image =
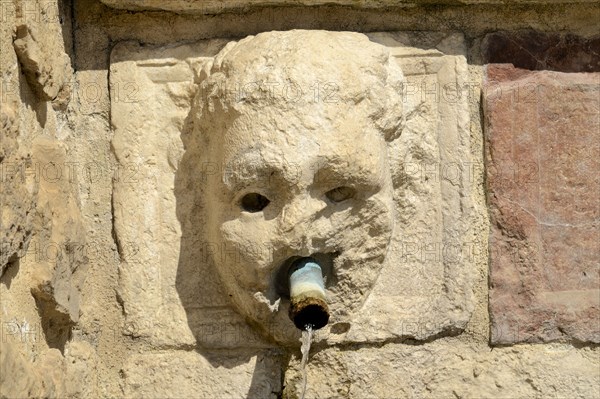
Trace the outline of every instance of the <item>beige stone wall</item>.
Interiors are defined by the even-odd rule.
[[[473,295],[432,311],[433,320],[406,319],[395,314],[393,301],[382,301],[390,307],[373,318],[363,314],[361,334],[337,340],[335,332],[319,333],[308,365],[308,397],[600,397],[600,354],[598,344],[567,342],[490,347],[488,296],[488,215],[483,172],[484,137],[480,100],[486,55],[481,46],[487,32],[533,30],[590,37],[596,35],[600,9],[596,3],[537,2],[533,4],[416,5],[402,8],[380,2],[382,7],[330,5],[306,8],[292,1],[287,7],[259,6],[206,15],[152,11],[129,12],[108,7],[96,0],[72,1],[19,0],[1,3],[1,170],[0,345],[0,397],[299,397],[301,378],[299,369],[300,345],[281,346],[266,340],[230,307],[216,277],[208,272],[191,275],[192,283],[204,284],[213,290],[199,293],[194,288],[178,285],[181,227],[172,197],[177,189],[173,176],[184,150],[179,134],[190,102],[196,58],[212,57],[223,43],[270,30],[317,29],[368,32],[394,31],[405,49],[459,59],[459,77],[472,89],[462,106],[461,155],[474,165],[462,192],[471,208],[459,234],[473,249],[465,270],[457,272],[456,285],[466,284]],[[157,205],[157,214],[143,230],[136,222],[150,203]],[[413,314],[427,313],[426,305],[414,299]],[[128,133],[140,130],[154,134],[140,140]],[[148,243],[159,243],[159,255],[150,252]],[[202,40],[218,43],[212,51]],[[193,200],[182,203],[193,211]]]

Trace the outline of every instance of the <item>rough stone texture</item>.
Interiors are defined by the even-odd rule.
[[[91,389],[95,376],[96,370],[93,360],[96,352],[85,342],[69,344],[64,357],[58,349],[41,350],[34,362],[25,358],[17,349],[12,340],[14,337],[7,338],[4,334],[2,345],[0,345],[0,397],[5,398],[39,397],[68,398],[93,397]],[[6,323],[2,332],[6,333]]]
[[[206,196],[214,191],[209,180],[216,176],[239,177],[246,166],[240,165],[231,173],[223,171],[225,158],[205,143],[198,130],[181,138],[190,109],[195,77],[203,80],[215,54],[226,42],[214,41],[169,48],[142,48],[133,43],[116,46],[111,59],[111,91],[136,86],[137,101],[114,101],[111,115],[115,132],[113,146],[122,170],[133,170],[135,181],[116,180],[114,201],[117,241],[140,243],[139,250],[132,254],[122,249],[120,292],[128,322],[135,326],[137,335],[149,338],[154,344],[189,345],[194,339],[207,346],[263,345],[231,307],[227,296],[239,296],[233,308],[252,319],[266,336],[294,346],[300,336],[287,315],[288,302],[284,297],[279,305],[270,281],[282,262],[289,256],[339,252],[333,267],[339,280],[328,288],[332,320],[316,337],[327,342],[370,341],[401,337],[424,339],[447,329],[463,329],[472,310],[470,242],[463,242],[471,222],[469,173],[467,96],[454,90],[466,81],[465,56],[444,55],[443,51],[459,54],[465,51],[461,35],[435,34],[428,38],[434,47],[427,50],[408,47],[415,38],[409,34],[370,34],[371,40],[385,45],[407,76],[396,96],[404,105],[405,125],[400,138],[391,137],[387,145],[393,201],[396,229],[391,238],[391,249],[382,265],[377,258],[369,263],[354,258],[386,249],[387,240],[362,242],[328,236],[332,231],[348,231],[360,238],[361,228],[387,236],[374,211],[359,213],[360,219],[345,222],[348,226],[330,230],[328,218],[298,224],[305,217],[290,207],[282,222],[297,229],[276,233],[269,226],[251,226],[256,238],[243,242],[203,231],[205,217],[203,209],[209,209],[208,230],[219,226],[213,217],[225,200]],[[344,64],[338,61],[312,77],[323,79],[319,101],[325,104],[331,99],[331,112],[340,112],[353,74],[335,75]],[[252,268],[268,270],[263,292],[243,293],[244,276],[237,282],[230,281],[226,269],[236,278],[256,262]],[[278,82],[276,77],[233,74],[231,82],[217,82],[219,94],[240,96],[235,87],[258,81]],[[283,160],[300,181],[323,164],[302,165],[290,152],[273,159]],[[326,138],[337,137],[335,152],[357,155],[359,150],[332,130]],[[219,331],[235,330],[236,339],[208,340],[204,331],[212,326]],[[255,45],[271,49],[281,40],[275,34],[259,36]],[[299,107],[288,118],[315,113],[301,110],[304,98],[294,102],[284,97],[281,104]],[[296,80],[306,96],[314,96],[313,82]],[[338,34],[341,40],[370,42],[362,35]],[[254,115],[255,131],[268,128],[269,121]],[[257,294],[270,299],[272,308],[252,303]],[[278,103],[262,104],[257,96],[259,112],[268,107],[276,109]],[[198,96],[205,95],[215,87],[199,86]],[[292,236],[300,234],[311,238],[295,244]],[[382,272],[367,300],[367,295],[380,267]],[[214,61],[235,63],[227,60],[225,50]],[[295,33],[305,42],[313,38],[300,31]],[[352,282],[362,274],[371,284]],[[318,184],[334,184],[331,175]],[[320,38],[314,43],[337,40],[334,34],[330,39]],[[339,176],[353,177],[341,167]],[[389,312],[404,315],[390,320]],[[385,152],[373,152],[373,158],[384,156]],[[219,273],[227,283],[225,288],[220,284]],[[227,51],[234,51],[236,44],[230,43]],[[308,202],[299,209],[308,213]],[[341,215],[330,223],[342,223]],[[219,128],[203,127],[209,133]],[[346,271],[360,265],[361,271]],[[236,229],[249,228],[242,222]],[[285,82],[279,82],[282,94]]]
[[[0,222],[2,227],[0,247],[0,277],[5,269],[18,263],[18,258],[24,254],[31,237],[35,203],[38,187],[33,177],[22,173],[23,166],[31,161],[31,153],[19,147],[18,142],[20,132],[17,111],[17,98],[11,98],[7,96],[0,111],[2,127],[0,145],[0,195],[2,199],[2,213]],[[7,79],[4,87],[8,87],[9,82],[14,83]]]
[[[491,349],[483,343],[479,345],[467,344],[457,339],[444,339],[424,345],[411,345],[391,344],[378,348],[326,348],[310,356],[308,366],[307,398],[496,398],[595,398],[600,396],[600,365],[598,348],[584,348],[579,350],[569,345],[522,346]],[[299,360],[296,356],[291,362],[285,377],[284,398],[301,398],[301,374],[299,368]]]
[[[412,7],[422,5],[458,4],[467,5],[490,4],[504,4],[509,2],[505,0],[387,0],[370,0],[358,2],[354,0],[229,0],[225,1],[213,0],[171,0],[166,2],[158,0],[100,0],[104,3],[112,7],[131,10],[163,10],[181,13],[204,14],[216,14],[234,11],[245,11],[251,8],[274,6],[309,6],[338,5],[369,9],[396,7]],[[511,3],[549,3],[544,0],[512,0]],[[591,2],[594,0],[554,0],[553,3]]]
[[[123,369],[125,381],[125,397],[130,398],[188,398],[277,398],[282,389],[281,358],[277,353],[267,352],[259,354],[248,353],[241,355],[226,353],[211,355],[202,355],[195,352],[172,351],[164,354],[139,354],[130,356]]]
[[[12,344],[3,341],[0,347],[0,396],[4,398],[19,397],[23,396],[32,397],[40,397],[43,390],[41,379],[33,370],[33,364],[22,357],[21,353],[17,352]]]
[[[119,295],[122,300],[128,324],[134,326],[136,336],[152,337],[152,341],[173,345],[189,345],[194,343],[194,337],[187,323],[198,323],[197,317],[187,316],[182,301],[189,301],[190,306],[200,309],[208,305],[217,308],[215,315],[223,324],[232,319],[234,324],[243,323],[241,318],[219,312],[227,300],[213,288],[218,278],[205,270],[196,270],[203,265],[195,261],[185,279],[191,286],[180,294],[176,282],[181,262],[180,255],[181,228],[177,216],[177,208],[181,206],[175,196],[175,174],[183,152],[181,130],[188,114],[194,90],[194,64],[200,66],[207,56],[213,56],[223,44],[218,42],[156,50],[154,59],[147,56],[148,51],[135,44],[122,44],[114,48],[111,57],[111,91],[119,91],[119,101],[113,99],[111,117],[115,133],[112,143],[119,166],[120,176],[115,182],[113,201],[116,236],[121,259]],[[199,333],[203,337],[212,337]]]
[[[32,269],[31,282],[33,286],[32,291],[42,318],[43,328],[50,346],[62,348],[69,338],[71,325],[78,321],[80,309],[80,292],[87,269],[85,230],[80,211],[80,205],[73,191],[74,184],[77,184],[76,175],[68,168],[67,147],[58,140],[40,136],[33,141],[33,165],[39,179],[39,188],[36,212],[38,216],[39,232],[32,240],[28,252],[21,260],[23,267]]]
[[[528,72],[505,65],[489,65],[487,69],[484,109],[486,124],[486,151],[488,194],[492,227],[490,239],[490,314],[492,322],[492,342],[496,344],[539,341],[572,340],[578,342],[600,343],[600,192],[598,179],[600,167],[600,133],[599,116],[600,74],[568,74],[548,72]]]
[[[38,97],[42,100],[54,100],[72,74],[69,57],[64,50],[64,45],[56,24],[41,23],[43,24],[22,24],[15,28],[14,47],[21,66],[29,84]]]
[[[292,397],[298,384],[297,361],[285,362],[301,345],[265,351],[266,342],[229,305],[225,292],[195,291],[198,281],[219,288],[215,273],[193,276],[189,291],[177,291],[183,303],[198,310],[177,313],[178,303],[163,307],[179,317],[184,314],[183,328],[170,330],[153,321],[154,313],[135,315],[160,331],[155,337],[126,314],[128,305],[115,292],[124,286],[118,272],[124,258],[141,250],[138,242],[120,241],[113,222],[113,183],[136,175],[132,164],[119,165],[112,145],[111,103],[124,103],[145,95],[131,86],[109,88],[110,56],[114,44],[125,41],[140,43],[151,53],[158,47],[173,48],[211,38],[229,38],[226,42],[273,30],[310,29],[362,32],[414,32],[393,35],[404,46],[419,49],[436,59],[435,47],[445,55],[464,56],[469,60],[467,88],[470,114],[468,158],[475,162],[469,176],[475,221],[457,236],[474,246],[469,262],[474,278],[473,314],[464,330],[449,328],[423,342],[405,341],[417,331],[432,332],[431,326],[415,323],[403,325],[403,335],[383,335],[375,341],[347,339],[347,325],[339,324],[313,348],[316,369],[310,371],[308,384],[325,393],[342,386],[362,397],[373,395],[368,386],[395,398],[405,387],[429,385],[437,395],[415,389],[423,397],[444,397],[465,391],[472,397],[574,397],[598,397],[597,347],[517,344],[506,357],[487,345],[489,335],[487,242],[489,226],[486,214],[482,159],[483,138],[479,102],[483,70],[481,41],[489,32],[534,30],[574,35],[587,40],[596,35],[600,9],[595,2],[519,2],[485,3],[469,6],[460,3],[410,6],[359,7],[358,3],[346,6],[332,3],[322,6],[244,6],[231,13],[220,1],[211,14],[163,12],[131,12],[108,7],[99,1],[9,0],[0,4],[0,109],[1,218],[0,289],[0,397],[148,397],[217,395],[222,392],[251,397],[270,396],[269,389],[281,391],[284,373]],[[42,53],[59,58],[46,60],[44,65],[59,65],[63,52],[70,55],[75,71],[51,103],[35,92],[37,82],[30,83],[15,52],[13,37],[21,24],[31,29]],[[52,278],[48,282],[62,293],[75,292],[78,271],[69,262],[64,243],[78,231],[77,243],[84,242],[87,261],[86,277],[80,287],[78,322],[66,317],[67,307],[77,303],[62,296],[61,305],[41,307],[31,291],[52,271],[65,271],[63,284]],[[51,184],[36,182],[34,142],[42,136],[49,140],[52,156],[74,163],[76,180]],[[186,94],[158,96],[166,105],[147,117],[160,119],[163,112],[177,120],[188,102],[186,82],[164,83]],[[66,255],[59,263],[35,261],[38,248],[46,248],[56,234]],[[61,307],[59,321],[67,322],[68,339],[63,348],[44,331]],[[167,66],[177,66],[181,58],[147,59],[157,61],[152,79],[159,81]],[[472,364],[474,374],[489,375],[500,369],[505,377],[478,381],[454,366]],[[163,300],[150,298],[152,307],[173,297],[172,280],[162,280]],[[434,180],[435,170],[408,167],[406,174]],[[160,154],[166,134],[142,137]],[[72,228],[63,227],[75,207],[79,207],[84,229],[75,221]],[[453,44],[451,31],[464,33],[468,47]],[[444,113],[435,115],[436,104],[424,114],[445,126]],[[423,280],[429,270],[419,268],[407,283]],[[338,367],[346,355],[354,353],[353,367]],[[439,354],[417,360],[408,354],[422,355],[424,349]],[[396,312],[387,312],[384,319],[397,326]],[[334,368],[317,361],[320,355],[328,355]],[[521,374],[533,376],[530,390],[521,379]],[[171,114],[170,100],[182,104],[180,110]],[[23,179],[14,166],[28,165]],[[414,241],[411,237],[405,251],[415,253]],[[334,334],[346,340],[337,344],[329,340]],[[385,369],[385,364],[394,364],[401,374]],[[166,366],[160,371],[152,361],[159,359]],[[157,293],[154,279],[146,286]],[[570,356],[552,356],[559,349]],[[190,257],[186,267],[193,267],[196,260]],[[152,371],[152,378],[144,376],[144,368]],[[409,344],[399,351],[398,340]],[[429,260],[436,259],[430,250],[425,253]],[[455,172],[439,170],[437,176]],[[450,308],[450,320],[458,320]],[[260,361],[274,357],[284,361]],[[179,2],[160,2],[175,7]],[[457,333],[456,340],[443,338]],[[410,194],[405,202],[418,199]],[[404,77],[412,79],[404,66]],[[345,375],[344,369],[358,370]],[[436,63],[422,62],[424,68]],[[428,199],[416,201],[420,207]]]
[[[486,35],[482,43],[483,63],[510,63],[519,68],[533,70],[549,70],[563,72],[600,72],[600,36],[587,38],[571,34],[546,33],[534,31],[524,31],[520,32],[496,32]]]
[[[0,397],[79,397],[90,390],[81,385],[95,370],[87,360],[94,358],[95,352],[86,342],[72,342],[72,329],[79,319],[81,287],[87,271],[85,254],[85,230],[78,199],[77,180],[69,146],[64,143],[72,132],[63,111],[69,99],[72,72],[66,51],[68,39],[63,40],[63,28],[68,30],[68,21],[61,26],[60,17],[65,15],[62,5],[52,1],[2,2],[1,13],[0,101],[2,129],[0,133],[0,195],[2,210],[0,229],[0,327]]]

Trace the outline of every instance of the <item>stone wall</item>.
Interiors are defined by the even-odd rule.
[[[600,163],[600,31],[600,8],[596,2],[387,1],[355,2],[260,1],[200,2],[14,0],[1,3],[1,93],[0,190],[2,209],[0,232],[0,397],[90,397],[301,397],[300,342],[274,342],[269,329],[247,322],[233,304],[206,254],[213,243],[202,236],[202,204],[194,160],[203,150],[188,136],[193,99],[214,58],[229,42],[272,30],[311,29],[364,32],[370,41],[385,46],[406,77],[402,93],[406,121],[400,138],[387,144],[392,180],[396,229],[379,277],[361,311],[316,333],[308,364],[308,397],[600,397]]]

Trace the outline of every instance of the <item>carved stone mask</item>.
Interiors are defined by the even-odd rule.
[[[228,44],[203,72],[193,111],[194,134],[203,148],[202,199],[206,215],[205,234],[213,249],[210,256],[227,292],[237,310],[272,338],[283,343],[297,339],[298,332],[287,316],[285,268],[294,257],[315,256],[323,264],[332,326],[339,322],[352,323],[352,315],[366,300],[378,276],[386,254],[393,227],[392,183],[387,157],[387,142],[397,137],[402,129],[401,72],[385,47],[371,42],[363,34],[319,31],[266,32]]]

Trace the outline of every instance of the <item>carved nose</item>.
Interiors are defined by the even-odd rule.
[[[306,223],[312,222],[315,218],[316,214],[322,210],[327,205],[324,201],[310,197],[309,195],[302,195],[293,200],[293,201],[283,208],[281,218],[281,230],[285,232],[289,232],[295,229],[301,229],[306,227]]]

